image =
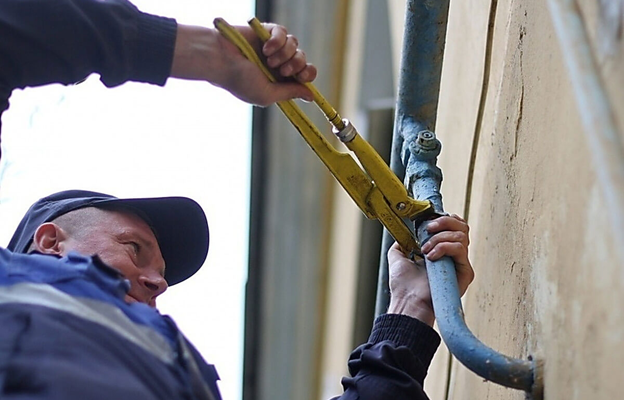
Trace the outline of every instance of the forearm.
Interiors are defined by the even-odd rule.
[[[399,314],[408,316],[417,319],[431,327],[433,327],[435,320],[435,316],[431,304],[424,300],[418,295],[406,295],[402,296],[392,296],[387,312],[389,314]]]
[[[225,39],[216,29],[197,26],[183,25],[178,25],[178,28],[171,70],[171,77],[184,79],[197,80],[204,80],[221,87],[227,86],[226,82],[227,76],[226,71],[233,66],[224,61],[224,55],[225,52],[223,48]]]

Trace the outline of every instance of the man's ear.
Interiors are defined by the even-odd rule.
[[[47,222],[39,226],[34,234],[33,241],[34,250],[44,254],[58,255],[63,256],[63,243],[67,238],[66,232],[56,224],[51,222]]]

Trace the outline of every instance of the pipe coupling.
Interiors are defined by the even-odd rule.
[[[436,158],[440,154],[441,148],[441,144],[432,131],[427,130],[423,130],[418,132],[416,140],[415,140],[409,144],[410,153],[419,161],[429,161]]]
[[[354,139],[357,134],[357,132],[353,125],[352,125],[348,119],[342,119],[344,124],[344,128],[339,130],[335,126],[332,128],[332,132],[344,143],[349,142]]]

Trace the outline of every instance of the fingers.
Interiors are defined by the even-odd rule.
[[[436,219],[429,223],[426,230],[430,233],[435,233],[446,230],[455,231],[459,231],[464,232],[467,236],[469,232],[469,227],[464,219],[455,214],[450,215],[452,216],[443,216]]]
[[[442,240],[430,250],[426,251],[424,249],[429,242],[423,247],[423,251],[429,261],[434,261],[438,260],[444,256],[448,256],[452,258],[456,269],[459,292],[460,296],[463,296],[471,282],[474,280],[475,274],[468,257],[468,250],[466,242],[460,241],[455,242]],[[442,235],[442,234],[438,234],[431,238]]]
[[[469,244],[469,240],[468,236],[465,232],[459,231],[443,231],[438,233],[433,236],[423,245],[421,250],[430,258],[434,255],[428,253],[434,252],[441,253],[442,248],[446,248],[444,244],[457,244],[464,247],[467,250]],[[439,256],[446,255],[452,255],[450,254],[442,254]]]
[[[429,260],[435,261],[443,256],[458,257],[462,263],[467,259],[469,240],[469,228],[465,220],[456,215],[444,216],[436,219],[428,224],[427,229],[428,233],[436,233],[420,248]]]
[[[422,247],[421,249],[428,259],[432,261],[438,260],[444,256],[451,257],[454,261],[457,273],[458,284],[461,296],[465,291],[474,278],[474,271],[470,263],[468,256],[469,236],[469,227],[464,219],[456,215],[441,217],[431,222],[427,227],[428,232],[435,233]]]
[[[430,261],[435,261],[444,256],[448,256],[457,259],[463,263],[466,262],[468,253],[467,246],[461,242],[454,242],[447,240],[443,240],[441,239],[439,243],[429,246],[429,242],[423,246],[423,252]]]
[[[284,77],[293,77],[303,83],[312,81],[316,78],[317,70],[315,66],[307,62],[305,53],[298,48],[299,43],[295,36],[288,34],[284,26],[267,24],[265,25],[271,34],[271,38],[265,43],[262,50],[267,59],[267,65],[272,68],[278,69],[280,74]]]
[[[285,46],[287,39],[287,31],[285,27],[278,25],[265,23],[264,26],[271,34],[271,37],[265,42],[262,50],[265,56],[269,57],[273,55],[277,51]]]

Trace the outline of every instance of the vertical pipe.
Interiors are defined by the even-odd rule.
[[[449,5],[449,0],[434,1],[426,0],[408,0],[406,4],[406,13],[395,121],[390,166],[401,180],[404,176],[404,166],[409,156],[409,150],[404,144],[403,130],[405,124],[416,125],[421,129],[434,129],[436,118]],[[389,303],[388,274],[386,254],[394,241],[387,231],[384,231],[381,254],[375,314],[380,315],[386,311]]]
[[[432,131],[435,125],[448,13],[448,1],[433,2],[425,0],[409,0],[407,6],[404,39],[391,163],[393,170],[404,177],[405,184],[415,199],[431,201],[436,212],[440,214],[444,213],[440,191],[442,173],[435,163],[441,147]],[[448,256],[434,262],[426,261],[433,304],[440,332],[451,353],[468,368],[482,377],[505,386],[526,391],[536,399],[542,398],[541,363],[508,357],[493,350],[478,340],[465,324],[453,260]],[[387,263],[382,261],[377,298],[376,315],[386,311],[389,298],[388,291]],[[418,221],[417,232],[418,240],[424,244],[430,237],[426,229],[427,221]],[[389,246],[388,240],[384,240],[382,251],[386,253]]]

